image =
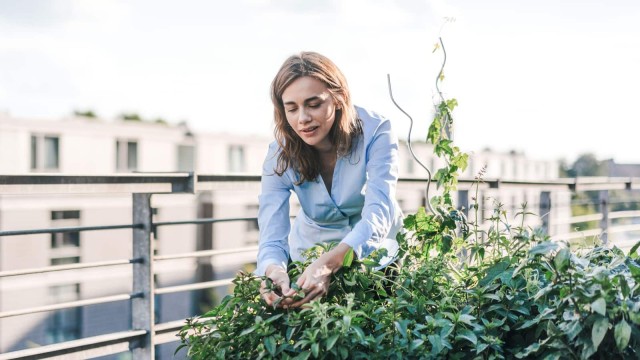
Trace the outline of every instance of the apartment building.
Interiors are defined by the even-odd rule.
[[[77,117],[55,120],[20,119],[0,114],[0,175],[49,173],[90,175],[139,172],[195,171],[201,174],[259,174],[271,138],[236,134],[193,133],[186,125],[171,125],[134,121],[114,121]],[[0,195],[0,230],[18,230],[40,228],[125,224],[131,223],[131,196],[79,194],[71,196],[49,195]],[[111,230],[105,231],[26,235],[0,238],[0,271],[131,258],[131,230]],[[0,319],[0,353],[36,346],[128,329],[130,325],[130,308],[127,300],[114,303]],[[131,291],[131,267],[58,272],[27,277],[0,279],[0,312],[46,305],[54,303],[127,293]],[[154,221],[190,220],[201,217],[229,218],[256,216],[258,183],[230,186],[223,191],[205,191],[190,195],[153,195]],[[159,255],[181,253],[209,248],[222,249],[256,245],[258,240],[257,221],[217,223],[209,226],[184,225],[160,228],[156,235],[154,252]],[[472,155],[469,168],[462,176],[472,178],[486,165],[484,178],[499,178],[507,180],[550,180],[558,177],[558,164],[554,161],[535,161],[517,153],[503,154],[483,151]],[[255,254],[248,253],[244,255],[217,256],[205,261],[208,271],[201,271],[203,263],[192,259],[167,261],[156,266],[156,286],[162,287],[229,277],[240,267],[255,262]],[[186,292],[157,297],[157,321],[162,322],[181,319],[201,312],[199,295]],[[506,207],[514,208],[522,202],[539,203],[539,190],[483,190],[480,197],[484,208],[491,208],[489,197],[504,203]],[[426,174],[411,157],[404,142],[400,150],[400,177],[424,178]],[[406,212],[414,211],[426,201],[415,188],[400,185],[397,198]],[[414,152],[432,170],[442,165],[427,143],[414,143]],[[172,358],[173,345],[169,344],[158,351],[158,358]],[[209,298],[222,296],[228,289],[222,288],[207,294]],[[292,214],[299,208],[292,196]],[[560,193],[555,201],[566,201]]]

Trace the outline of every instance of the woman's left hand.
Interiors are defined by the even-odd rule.
[[[339,270],[342,266],[345,254],[351,249],[348,245],[341,243],[328,252],[322,255],[310,265],[305,270],[296,282],[299,287],[303,290],[305,296],[302,300],[294,301],[291,299],[285,299],[282,303],[283,307],[288,307],[295,308],[321,297],[328,293],[330,283],[332,275]]]

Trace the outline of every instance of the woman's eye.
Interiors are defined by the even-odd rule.
[[[318,108],[320,105],[320,103],[315,103],[313,104],[309,104],[309,107],[312,108]]]
[[[285,110],[287,111],[285,112],[292,113],[294,112],[298,109],[294,108],[290,108]]]

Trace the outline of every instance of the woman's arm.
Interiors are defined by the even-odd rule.
[[[259,197],[259,210],[258,214],[259,232],[259,245],[256,274],[265,275],[268,266],[274,264],[280,266],[286,270],[289,257],[289,250],[288,239],[291,227],[289,201],[292,185],[286,175],[279,176],[274,172],[277,154],[273,143],[263,165],[263,174],[261,180],[261,193]]]
[[[395,196],[398,177],[398,141],[391,128],[390,121],[385,119],[379,125],[372,135],[372,139],[365,150],[366,172],[367,176],[364,207],[361,212],[361,219],[341,242],[353,248],[358,258],[363,258],[379,247],[379,243],[387,237],[394,220],[400,214],[396,214]]]

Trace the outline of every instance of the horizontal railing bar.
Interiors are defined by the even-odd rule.
[[[184,285],[175,286],[159,288],[156,288],[154,292],[156,295],[173,293],[186,291],[207,289],[221,286],[231,284],[234,278],[229,278],[225,279],[217,280],[214,281],[202,282]]]
[[[598,228],[597,229],[593,229],[576,232],[567,233],[563,234],[557,234],[550,237],[554,240],[569,240],[576,239],[584,237],[595,236],[599,235],[602,233],[602,229]]]
[[[192,220],[178,221],[174,221],[154,222],[153,225],[156,226],[179,225],[192,224],[204,224],[222,222],[245,221],[253,221],[258,219],[255,217],[242,217],[240,218],[225,218],[221,219],[213,218],[201,218]]]
[[[85,184],[134,184],[157,183],[171,183],[177,180],[185,180],[191,177],[189,173],[182,172],[180,173],[123,173],[107,175],[55,174],[49,173],[14,175],[0,175],[0,185],[62,185]]]
[[[252,247],[235,248],[231,249],[211,250],[205,250],[193,252],[176,254],[170,255],[163,255],[155,256],[154,260],[158,261],[188,258],[206,257],[213,256],[231,254],[246,252],[257,251],[259,246],[250,246]]]
[[[64,359],[84,359],[120,353],[130,349],[129,343],[147,334],[145,330],[130,330],[126,331],[113,333],[48,345],[1,354],[0,355],[0,360],[24,360],[39,359],[64,356]]]
[[[142,228],[143,224],[126,224],[122,225],[113,225],[91,226],[70,227],[48,228],[25,230],[18,230],[0,231],[0,236],[11,236],[21,235],[42,234],[65,233],[71,232],[90,231],[112,230],[121,229],[137,229]]]
[[[175,331],[180,329],[185,326],[186,319],[180,319],[182,320],[177,320],[163,323],[157,324],[154,325],[154,330],[156,335],[158,334]]]
[[[630,231],[640,231],[640,224],[625,224],[627,225],[622,225],[610,226],[609,230],[609,233],[632,232]]]
[[[46,174],[0,175],[0,193],[7,194],[24,194],[61,193],[100,193],[104,194],[121,193],[193,193],[195,188],[194,177],[192,173],[135,173],[104,175],[76,175]]]
[[[625,211],[619,211],[611,212],[609,213],[609,217],[610,219],[619,218],[625,218],[640,217],[640,210],[629,210]]]
[[[597,214],[592,214],[576,216],[568,218],[560,219],[554,221],[554,224],[571,224],[584,222],[601,220],[602,218],[602,214],[600,213],[595,213]]]
[[[141,257],[136,259],[106,261],[87,263],[75,264],[59,265],[39,268],[33,268],[29,269],[8,271],[0,272],[0,278],[6,277],[44,273],[72,270],[92,268],[121,265],[126,265],[141,262]]]
[[[79,307],[83,306],[94,305],[118,301],[128,300],[142,296],[141,294],[123,294],[119,295],[116,295],[76,301],[67,302],[44,306],[11,311],[1,312],[0,314],[0,318],[10,317],[57,310]]]
[[[181,340],[176,336],[177,332],[183,328],[186,324],[186,319],[178,320],[154,325],[155,336],[154,339],[154,344],[157,345]]]
[[[202,174],[198,174],[196,177],[198,183],[209,182],[259,182],[261,179],[261,175],[218,175]]]

